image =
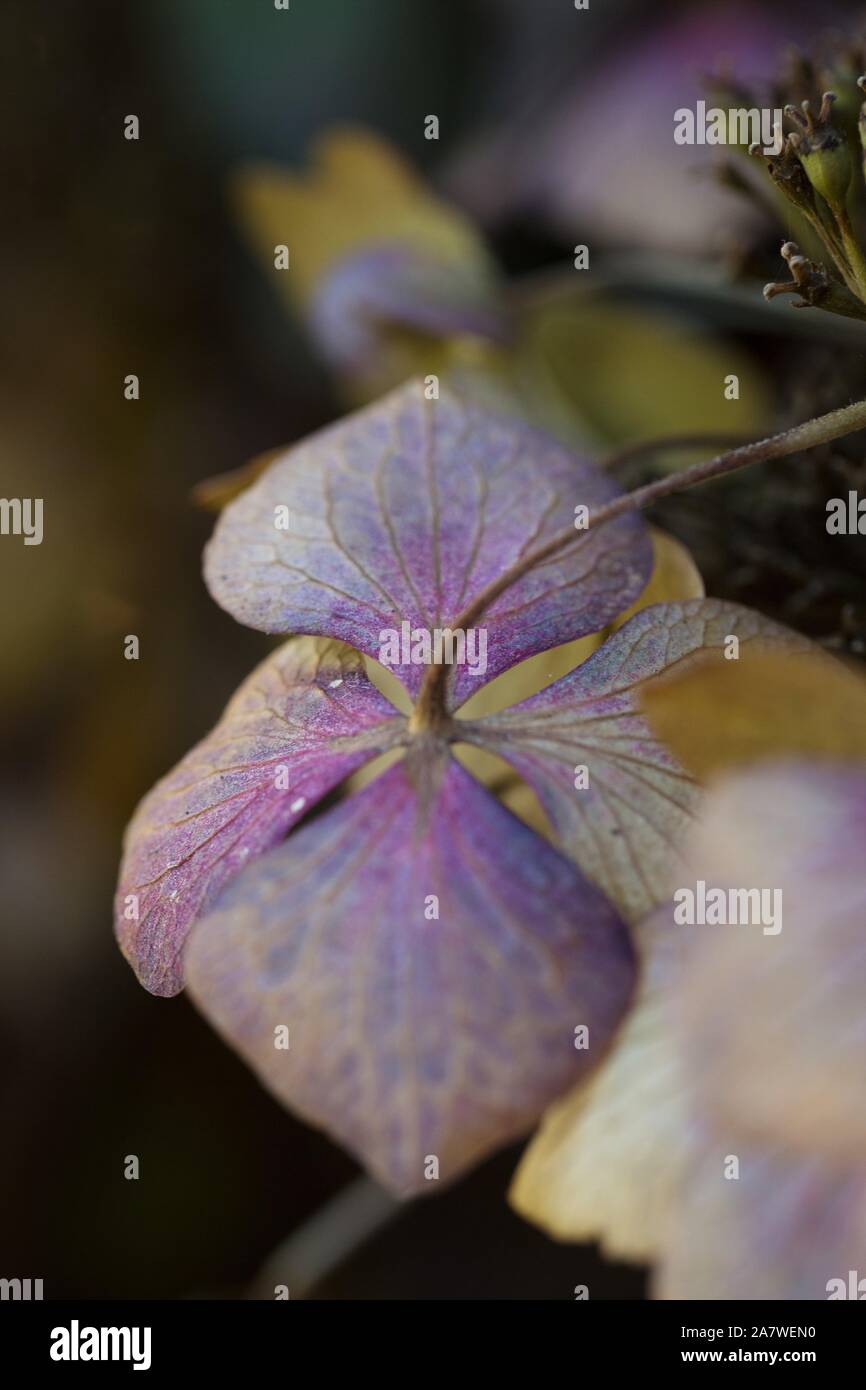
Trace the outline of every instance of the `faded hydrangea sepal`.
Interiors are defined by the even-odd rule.
[[[638,613],[576,669],[527,700],[478,722],[467,722],[467,739],[506,758],[534,789],[548,815],[560,846],[613,901],[629,922],[639,921],[666,896],[677,859],[677,846],[694,818],[699,790],[696,782],[652,731],[640,708],[641,685],[712,651],[721,663],[731,636],[742,646],[756,641],[804,649],[805,640],[743,607],[708,599],[654,605]]]
[[[255,856],[270,848],[337,783],[399,738],[405,721],[368,680],[360,656],[337,642],[298,637],[285,643],[252,673],[235,694],[218,724],[141,802],[127,830],[115,906],[116,929],[121,948],[144,986],[154,993],[170,996],[182,988],[182,951],[190,923],[210,906],[223,886]]]
[[[448,756],[433,769],[405,761],[295,834],[239,877],[191,935],[186,963],[192,998],[281,1100],[345,1144],[388,1186],[402,1195],[438,1189],[430,1173],[447,1182],[491,1149],[528,1129],[546,1104],[599,1060],[631,995],[635,961],[625,928],[609,903],[560,855],[519,822]],[[587,1028],[590,1047],[576,1049],[575,1031]],[[280,1028],[289,1045],[276,1045]]]
[[[574,522],[576,507],[597,507],[617,494],[608,477],[543,434],[512,419],[492,415],[443,385],[439,399],[427,399],[423,382],[410,382],[377,403],[293,448],[223,512],[205,555],[205,578],[215,599],[238,620],[263,631],[327,633],[380,660],[384,633],[459,629],[459,616],[484,589],[525,556]],[[480,622],[485,659],[455,666],[450,702],[456,708],[486,681],[533,653],[602,629],[637,598],[652,572],[652,549],[646,525],[638,515],[625,515],[581,536],[563,553],[529,570],[492,603]],[[390,664],[412,695],[418,691],[426,666],[404,661],[402,650]]]

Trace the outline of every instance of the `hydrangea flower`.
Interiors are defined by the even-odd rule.
[[[146,988],[164,996],[188,987],[196,1003],[280,1100],[336,1137],[390,1188],[401,1194],[430,1190],[431,1162],[446,1182],[497,1145],[528,1130],[543,1108],[601,1060],[633,996],[636,964],[628,927],[663,899],[679,837],[694,813],[698,786],[652,732],[637,704],[641,685],[738,635],[741,644],[779,634],[772,624],[736,606],[703,599],[657,605],[638,612],[578,668],[520,704],[480,719],[459,718],[459,709],[485,682],[532,655],[602,630],[635,602],[650,576],[652,547],[642,518],[627,512],[550,553],[550,540],[617,495],[610,479],[542,434],[444,390],[435,400],[415,381],[284,453],[222,513],[205,554],[205,578],[213,596],[235,619],[269,634],[293,634],[244,682],[215,728],[141,803],[128,829],[117,897],[119,943]],[[379,658],[384,635],[406,625],[412,633],[484,627],[487,664],[438,666],[402,659],[393,668],[415,705],[410,716],[399,713],[368,678],[363,658]],[[493,751],[511,763],[541,799],[553,828],[554,846],[517,819],[454,759],[459,743]],[[321,805],[360,766],[393,749],[403,757],[361,790]]]

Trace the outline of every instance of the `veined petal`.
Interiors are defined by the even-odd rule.
[[[617,493],[609,479],[544,435],[510,418],[495,416],[441,384],[439,399],[427,400],[422,382],[410,382],[374,405],[321,432],[286,453],[223,512],[205,554],[205,576],[214,598],[238,620],[263,631],[320,633],[338,637],[374,658],[383,659],[383,641],[391,634],[453,630],[473,599],[528,553],[574,523],[576,506],[596,507]],[[491,604],[474,636],[473,657],[455,665],[451,702],[455,708],[485,682],[527,656],[603,628],[636,598],[652,571],[652,548],[644,522],[633,514],[581,535],[567,551],[528,571]],[[426,669],[423,656],[401,651],[386,659],[412,694],[417,692]]]
[[[191,923],[212,904],[220,889],[255,856],[279,842],[295,822],[350,772],[397,741],[406,722],[368,680],[360,655],[337,642],[297,637],[273,652],[239,688],[215,729],[143,798],[127,830],[116,900],[116,930],[122,949],[145,987],[156,994],[171,995],[183,988],[181,952]]]
[[[665,898],[678,857],[680,840],[693,819],[698,797],[698,785],[652,731],[641,711],[640,691],[644,682],[664,675],[702,653],[715,649],[722,663],[726,637],[737,636],[740,645],[758,641],[806,648],[804,640],[744,607],[709,599],[655,605],[638,613],[574,671],[519,705],[465,726],[467,739],[505,757],[537,792],[563,848],[633,923],[648,913]]]
[[[568,861],[513,817],[448,756],[404,761],[300,830],[238,878],[191,936],[187,954],[187,981],[196,1003],[280,1100],[351,1148],[382,1182],[401,1194],[437,1190],[431,1171],[446,1183],[492,1148],[527,1130],[547,1103],[599,1060],[632,993],[634,961],[626,930],[611,906]],[[590,1048],[577,1050],[575,1029],[587,1027]],[[276,1044],[282,1027],[288,1047]]]

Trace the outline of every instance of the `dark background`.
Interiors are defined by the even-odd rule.
[[[43,1277],[46,1297],[243,1296],[269,1253],[357,1174],[347,1155],[281,1110],[185,1000],[153,999],[140,989],[112,941],[111,903],[123,829],[137,800],[212,724],[228,697],[266,650],[264,638],[233,623],[208,597],[200,576],[200,553],[214,521],[190,502],[193,485],[335,418],[341,407],[326,366],[274,295],[237,232],[225,198],[226,179],[241,159],[261,155],[297,165],[315,133],[338,120],[357,119],[392,137],[431,177],[462,184],[455,171],[481,136],[507,127],[517,110],[538,121],[623,44],[692,7],[605,1],[577,20],[568,0],[293,0],[290,14],[275,13],[269,0],[4,0],[0,11],[0,168],[3,210],[0,219],[0,492],[46,499],[43,546],[0,541],[0,717],[4,771],[0,785],[0,1089],[0,1277]],[[588,1283],[593,1298],[643,1296],[642,1272],[604,1264],[592,1248],[557,1246],[509,1211],[503,1198],[520,1147],[494,1158],[452,1191],[408,1209],[316,1291],[337,1298],[572,1298],[575,1284]],[[572,240],[517,197],[488,220],[490,242],[512,274],[566,258]],[[446,116],[438,145],[423,141],[425,113]],[[123,1180],[123,1157],[134,1152],[142,1163],[139,1182]],[[123,377],[140,375],[141,401],[123,400]],[[141,660],[123,660],[123,636],[140,635]],[[141,117],[140,141],[123,140],[125,114]]]

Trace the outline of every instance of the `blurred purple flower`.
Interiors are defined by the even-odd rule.
[[[782,895],[782,930],[771,936],[754,926],[675,928],[693,934],[678,981],[675,1006],[694,1119],[682,1181],[661,1259],[658,1287],[662,1297],[702,1299],[818,1299],[847,1296],[849,1270],[866,1279],[866,1122],[862,1100],[866,1090],[866,881],[862,852],[866,839],[866,772],[832,764],[787,763],[757,767],[726,779],[708,796],[689,856],[692,869],[710,884],[772,887]],[[725,1177],[727,1156],[738,1158],[739,1178]]]
[[[758,210],[711,178],[717,149],[676,145],[674,112],[708,97],[707,76],[728,76],[763,91],[773,76],[783,47],[803,34],[803,20],[787,11],[784,27],[776,17],[744,3],[721,6],[707,4],[647,27],[616,43],[612,52],[588,74],[575,78],[576,91],[541,119],[526,118],[467,151],[452,170],[448,188],[471,210],[488,222],[519,206],[540,210],[556,230],[569,237],[592,234],[628,245],[650,246],[668,252],[697,253],[717,249],[721,234],[747,233],[762,220]]]
[[[382,348],[382,331],[395,328],[439,340],[467,333],[494,341],[506,341],[509,332],[505,313],[489,284],[460,262],[439,262],[406,245],[384,243],[356,253],[331,267],[312,297],[308,309],[309,325],[325,358],[340,371],[360,378]]]

